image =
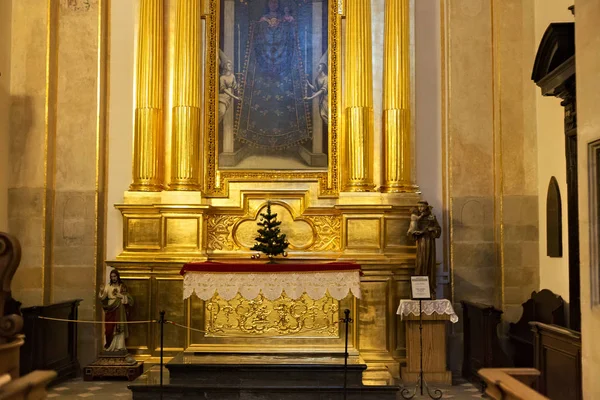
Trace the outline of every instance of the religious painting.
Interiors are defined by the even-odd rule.
[[[218,27],[218,81],[215,88],[218,92],[218,105],[214,111],[219,117],[215,124],[217,135],[215,148],[219,170],[328,170],[329,81],[328,41],[329,9],[327,0],[218,0],[219,4]]]

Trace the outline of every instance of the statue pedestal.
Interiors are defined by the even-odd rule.
[[[130,381],[133,381],[143,373],[143,362],[134,360],[125,350],[121,351],[115,352],[102,352],[97,360],[83,369],[83,377],[85,381],[90,381],[96,379],[122,377],[126,378]]]
[[[451,304],[448,300],[422,300],[422,306],[423,364],[424,379],[428,383],[445,384],[452,385],[452,373],[447,369],[446,356],[446,321],[454,322],[458,321]],[[397,313],[402,316],[406,326],[407,366],[401,367],[401,377],[405,385],[418,382],[420,370],[420,356],[421,356],[418,307],[419,300],[402,300]]]

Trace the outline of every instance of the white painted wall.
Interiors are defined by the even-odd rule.
[[[108,260],[114,260],[122,250],[122,220],[121,213],[114,208],[114,204],[123,203],[123,196],[132,180],[132,153],[134,110],[134,80],[135,36],[137,28],[137,0],[111,1],[110,14],[110,45],[108,125],[108,181],[107,204],[107,247],[106,256]]]
[[[550,289],[555,293],[562,296],[565,301],[569,301],[568,249],[567,198],[565,144],[563,118],[564,110],[558,98],[542,96],[540,90],[537,90],[536,101],[536,115],[538,146],[538,184],[539,206],[539,248],[540,270],[540,289]],[[547,256],[546,227],[546,202],[548,186],[552,176],[556,177],[560,188],[562,205],[563,247],[563,258],[552,258]],[[542,37],[549,24],[553,22],[573,22],[573,16],[567,8],[573,4],[573,0],[535,0],[535,47],[532,51],[536,52]]]
[[[0,1],[0,39],[0,76],[0,231],[8,231],[8,177],[10,163],[9,154],[9,133],[10,101],[10,68],[12,13],[12,1]]]

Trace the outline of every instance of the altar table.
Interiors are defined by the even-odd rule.
[[[223,300],[232,300],[238,293],[246,299],[255,299],[261,292],[268,300],[277,300],[285,290],[287,296],[293,299],[298,299],[305,293],[314,300],[324,297],[327,293],[337,300],[342,300],[350,292],[357,298],[361,298],[360,285],[360,265],[344,262],[305,264],[269,264],[201,262],[185,264],[180,273],[184,276],[183,287],[183,296],[185,300],[194,293],[202,300],[209,300],[217,293]]]
[[[448,384],[452,383],[451,371],[447,370],[446,355],[446,321],[457,322],[458,318],[449,299],[439,300],[422,300],[422,306],[423,342],[423,368],[425,380],[429,383]],[[407,366],[401,368],[401,378],[406,383],[416,383],[420,370],[419,308],[419,300],[401,300],[397,312],[406,323]]]

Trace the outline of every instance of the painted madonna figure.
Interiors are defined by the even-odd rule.
[[[129,307],[133,306],[133,299],[127,290],[126,286],[121,280],[118,270],[114,269],[110,272],[110,277],[109,281],[100,291],[99,295],[105,314],[105,351],[111,352],[122,351],[126,351],[126,346],[125,342],[128,335],[128,330],[127,319]]]
[[[436,298],[435,294],[437,285],[436,278],[436,251],[435,240],[441,236],[441,228],[427,201],[419,201],[416,209],[412,210],[410,226],[407,234],[416,241],[416,262],[415,275],[424,276],[428,276],[431,290],[432,298]]]

